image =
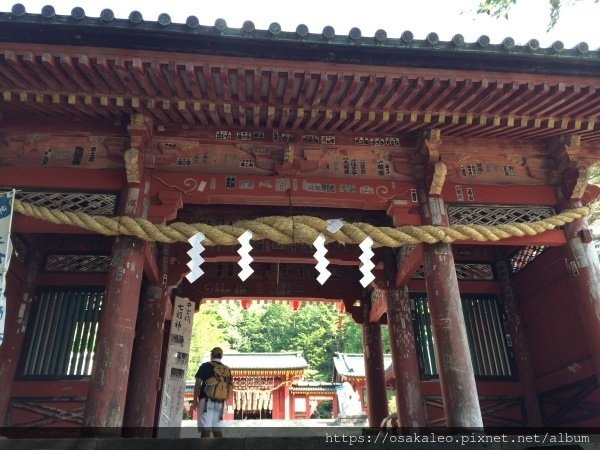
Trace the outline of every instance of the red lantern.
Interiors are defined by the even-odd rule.
[[[296,299],[292,300],[291,300],[290,304],[293,311],[297,311],[300,307],[301,305],[301,301]]]
[[[252,301],[249,299],[242,299],[241,301],[241,305],[244,310],[248,310],[251,305]]]

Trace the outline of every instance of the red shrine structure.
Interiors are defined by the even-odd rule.
[[[290,390],[293,382],[303,378],[307,363],[301,352],[283,352],[279,353],[225,353],[222,360],[231,370],[234,386],[233,396],[226,401],[226,409],[224,415],[224,420],[262,419],[288,419],[293,418],[294,405],[291,401]],[[193,400],[193,390],[192,396],[189,400]]]
[[[305,369],[309,366],[300,352],[258,353],[225,353],[222,360],[231,370],[234,386],[233,396],[226,401],[224,420],[274,420],[309,419],[317,406],[324,401],[331,402],[332,415],[335,419],[338,413],[336,392],[338,387],[337,383],[304,380]],[[196,412],[190,408],[193,398],[194,380],[186,384],[185,398],[186,402],[185,408],[193,419],[197,418]]]
[[[260,31],[249,21],[234,29],[221,19],[207,26],[191,15],[185,24],[173,23],[167,13],[152,21],[136,12],[119,19],[108,8],[98,17],[87,17],[83,8],[73,8],[71,15],[57,15],[51,5],[32,15],[20,3],[0,15],[0,186],[19,189],[12,233],[15,252],[7,276],[4,344],[0,347],[0,418],[2,426],[147,427],[156,426],[168,329],[175,324],[171,307],[175,292],[199,305],[204,298],[344,301],[345,310],[362,326],[369,423],[376,427],[388,414],[385,377],[394,385],[401,427],[590,426],[600,424],[600,266],[583,212],[563,226],[552,217],[595,200],[599,190],[587,184],[589,169],[598,161],[600,146],[600,52],[583,43],[568,49],[559,41],[543,49],[535,39],[518,46],[511,37],[494,44],[485,36],[468,43],[459,34],[444,42],[433,32],[421,40],[408,31],[398,36],[381,31],[367,37],[357,28],[285,31],[276,23]],[[306,217],[323,220],[342,218],[346,225],[338,232],[326,232],[330,277],[322,286],[316,279],[313,241],[320,231],[310,231]],[[200,227],[206,236],[202,278],[187,282],[188,238]],[[252,241],[253,273],[244,283],[238,277],[237,236],[250,226],[260,239]],[[368,236],[374,239],[375,280],[363,289],[359,243]],[[385,373],[380,330],[389,327],[393,370]],[[270,216],[295,217],[292,221],[262,219]],[[410,239],[396,230],[414,230]],[[355,233],[353,223],[368,224]]]

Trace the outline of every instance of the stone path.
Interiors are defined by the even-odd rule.
[[[224,421],[223,432],[224,437],[234,437],[238,438],[249,437],[279,437],[284,436],[295,437],[324,436],[328,433],[340,432],[341,428],[334,424],[334,419],[300,419],[298,420],[246,420]],[[182,421],[181,437],[197,437],[199,434],[197,430],[195,420],[186,420]],[[344,427],[344,431],[349,430],[353,434],[360,435],[363,427],[356,427],[352,428]]]

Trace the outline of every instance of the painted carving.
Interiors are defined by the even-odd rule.
[[[126,174],[128,183],[134,183],[138,184],[141,182],[141,178],[143,170],[143,158],[139,150],[134,148],[131,148],[124,152],[124,158]]]
[[[585,193],[588,183],[589,176],[588,171],[585,167],[580,166],[565,173],[563,177],[563,193],[571,199],[576,200],[582,199]]]
[[[442,161],[437,161],[433,166],[433,172],[429,190],[429,194],[434,195],[441,195],[442,190],[447,172],[447,167]]]

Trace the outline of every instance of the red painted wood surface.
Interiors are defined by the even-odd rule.
[[[504,292],[503,298],[505,309],[507,326],[511,339],[511,344],[520,382],[523,387],[525,406],[527,413],[527,425],[533,427],[542,427],[543,423],[535,390],[535,376],[532,365],[530,349],[526,338],[522,316],[519,306],[514,296],[510,282],[508,264],[503,261],[497,264],[500,282]]]
[[[385,383],[385,371],[383,355],[383,350],[381,338],[381,325],[368,322],[369,309],[368,302],[363,302],[363,314],[365,318],[362,328],[363,330],[363,342],[366,384],[368,404],[368,416],[369,426],[377,428],[388,414],[388,410],[387,397]]]
[[[442,192],[443,201],[449,204],[462,204],[467,205],[470,203],[476,205],[482,204],[511,205],[523,205],[554,206],[557,202],[555,191],[553,186],[533,185],[528,185],[525,189],[523,186],[511,185],[497,186],[499,185],[487,185],[473,182],[472,185],[467,178],[464,183],[445,183]],[[472,189],[473,199],[469,201],[466,195],[467,189]],[[457,199],[457,191],[461,192],[463,200]]]
[[[144,265],[144,242],[130,237],[116,237],[113,245],[111,265],[109,271],[105,297],[102,307],[93,372],[90,381],[90,388],[84,416],[84,426],[91,428],[95,433],[106,432],[111,434],[118,433],[123,422],[133,344]],[[142,216],[143,200],[146,194],[143,183],[141,186],[128,186],[124,191],[121,201],[123,214],[133,216]]]
[[[574,286],[578,295],[576,302],[577,308],[580,315],[584,333],[598,382],[600,385],[600,261],[593,242],[585,241],[583,237],[585,232],[591,233],[587,218],[581,218],[565,226],[565,231],[570,243],[564,247],[567,267],[569,269],[568,278],[572,286]],[[581,202],[570,202],[564,206],[568,208],[580,206]]]
[[[398,288],[403,287],[407,283],[422,264],[423,258],[423,244],[418,244],[407,257],[399,268],[396,274],[395,281],[395,287]]]
[[[166,304],[170,301],[168,289],[158,285],[151,285],[147,289],[141,302],[137,327],[138,331],[135,339],[131,363],[124,421],[124,426],[136,430],[136,435],[141,436],[152,437],[152,427],[155,426],[154,419],[158,396],[162,384],[160,374],[161,357],[166,308]]]
[[[4,185],[17,188],[24,187],[31,189],[81,190],[81,192],[96,191],[105,191],[120,192],[122,188],[124,180],[124,174],[122,170],[116,170],[96,169],[92,172],[80,169],[66,168],[36,167],[20,167],[0,166],[0,178]]]
[[[512,278],[513,294],[522,314],[523,329],[530,349],[532,366],[535,376],[536,390],[558,387],[566,382],[565,374],[569,374],[568,379],[574,380],[584,378],[585,361],[591,357],[589,346],[584,333],[582,319],[577,308],[573,304],[580,298],[578,293],[568,279],[564,250],[560,248],[549,248]],[[553,379],[557,384],[551,386],[547,383],[541,383],[545,379]],[[551,377],[554,373],[559,373],[563,376]]]
[[[446,427],[477,428],[483,425],[468,343],[453,255],[449,244],[438,243],[424,246],[424,268],[432,330],[436,347],[436,356],[444,406]],[[424,204],[421,215],[424,222],[434,225],[448,225],[444,202],[439,198],[428,198]]]
[[[398,416],[398,422],[401,427],[412,428],[424,427],[426,423],[423,406],[423,400],[420,385],[421,386],[417,357],[412,319],[410,308],[410,302],[406,291],[390,290],[387,297],[387,314],[395,384],[396,404]]]
[[[26,330],[26,326],[36,288],[37,278],[40,261],[40,254],[35,250],[28,259],[28,268],[25,279],[19,279],[15,274],[15,270],[9,270],[7,280],[5,322],[4,341],[0,349],[0,383],[3,387],[0,391],[0,424],[4,426],[7,416],[10,397],[15,395],[12,389],[20,355],[23,347],[23,342]],[[10,265],[15,266],[20,264],[14,257]]]

